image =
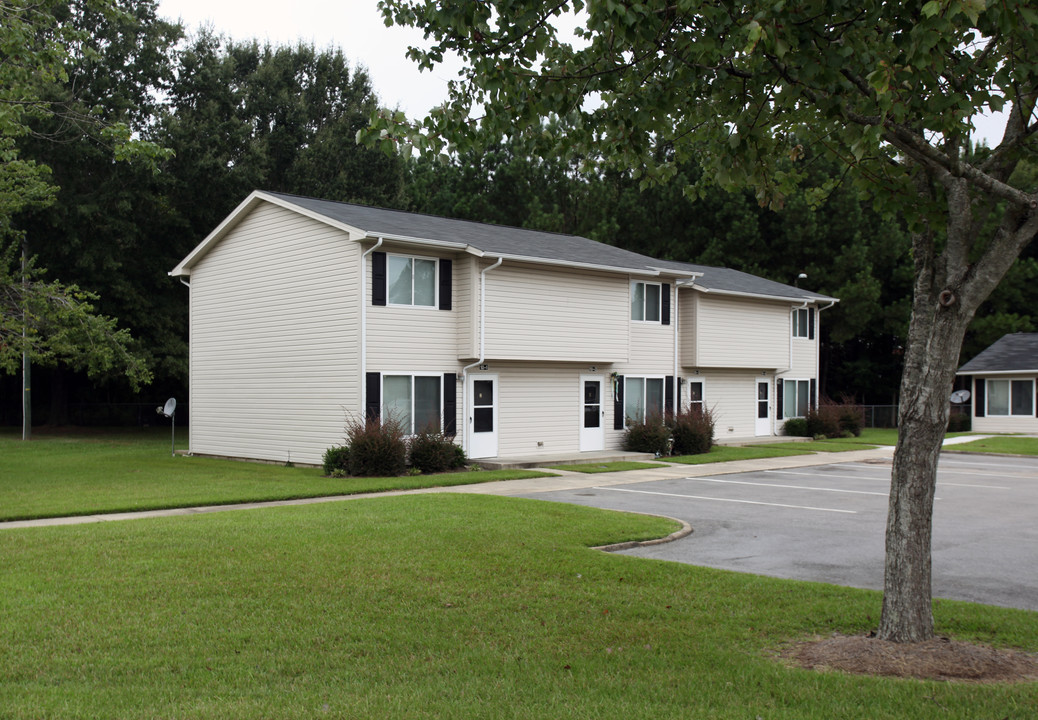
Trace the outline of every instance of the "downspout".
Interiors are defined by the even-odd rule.
[[[673,304],[674,310],[674,383],[673,394],[674,392],[673,405],[675,414],[680,414],[681,410],[680,402],[679,361],[679,349],[680,345],[679,338],[680,333],[679,322],[679,298],[678,287],[686,287],[690,288],[694,286],[695,278],[691,278],[685,285],[676,281],[674,284],[674,300]]]
[[[383,244],[384,238],[379,237],[376,243],[361,255],[361,269],[359,281],[360,289],[361,320],[360,375],[361,394],[360,413],[366,422],[366,394],[367,389],[366,374],[366,312],[367,304],[366,289],[367,267],[366,261],[368,256]]]
[[[818,308],[818,319],[815,324],[816,336],[816,374],[818,377],[818,382],[816,383],[815,406],[817,408],[819,403],[820,389],[820,375],[821,367],[820,363],[821,327],[820,329],[821,312],[830,308],[836,304],[837,300],[832,300],[827,306]]]
[[[468,420],[467,391],[467,376],[468,370],[483,363],[485,356],[485,311],[486,289],[486,274],[500,266],[503,262],[503,258],[499,257],[495,263],[483,269],[480,275],[480,309],[479,332],[480,338],[479,359],[463,368],[462,373],[463,392],[462,396],[464,429],[463,436],[463,449],[467,454],[469,447],[470,424]]]

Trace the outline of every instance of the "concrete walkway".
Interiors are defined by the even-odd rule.
[[[894,449],[891,445],[872,449],[835,453],[823,453],[693,465],[666,463],[664,467],[620,472],[592,474],[561,470],[550,470],[557,476],[503,481],[457,486],[363,494],[328,496],[301,499],[101,514],[0,522],[0,530],[5,529],[73,525],[113,521],[195,515],[236,510],[316,504],[366,498],[428,493],[463,493],[505,496],[649,482],[666,479],[796,468],[847,462],[890,463]],[[943,444],[947,446],[991,436],[968,436],[946,439]]]

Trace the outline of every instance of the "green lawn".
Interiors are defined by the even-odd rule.
[[[620,461],[614,462],[579,464],[572,464],[552,466],[549,469],[579,472],[589,474],[616,472],[664,467],[667,465],[661,463],[655,463]]]
[[[808,449],[797,449],[775,448],[770,445],[736,446],[730,446],[714,445],[708,453],[680,456],[665,457],[666,462],[689,464],[702,464],[775,457],[803,455],[813,453]]]
[[[551,473],[522,470],[456,473],[424,476],[389,478],[323,478],[319,469],[291,467],[192,457],[171,457],[168,431],[109,431],[62,435],[37,434],[28,444],[12,431],[0,432],[0,520],[7,520],[288,499],[487,482],[497,480],[547,476]]]
[[[951,449],[957,451],[998,453],[1022,455],[1038,455],[1038,438],[1028,437],[1001,436],[978,440],[953,446]]]
[[[827,585],[793,582],[602,553],[587,546],[664,535],[675,527],[671,521],[540,501],[446,494],[355,500],[341,503],[79,526],[0,531],[0,716],[10,720],[52,718],[531,718],[691,718],[767,720],[1033,718],[1038,704],[1038,684],[988,686],[861,677],[793,669],[776,662],[773,652],[787,641],[835,632],[863,634],[877,625],[880,594]],[[942,601],[936,611],[939,634],[1038,651],[1038,614]]]

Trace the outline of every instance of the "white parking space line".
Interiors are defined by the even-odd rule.
[[[890,482],[889,472],[884,476],[879,477],[856,475],[842,475],[825,473],[809,472],[802,472],[782,470],[766,470],[763,472],[771,474],[792,475],[845,480],[862,480],[883,481]]]
[[[950,483],[942,481],[939,478],[937,485],[945,487],[963,487],[968,488],[991,489],[1009,490],[1013,488],[1003,486],[980,485],[956,483]]]
[[[610,487],[593,487],[594,490],[608,491],[681,498],[757,505],[795,509],[813,510],[817,511],[850,514],[858,514],[852,510],[827,508],[755,501],[690,495],[649,491]]]
[[[956,470],[947,468],[939,467],[937,472],[940,474],[955,474],[975,476],[1006,477],[1013,477],[1004,472],[986,472],[975,470]],[[1015,476],[1019,478],[1023,476]]]
[[[774,488],[792,489],[857,494],[887,497],[889,493],[883,492],[862,491],[833,488],[804,486],[788,485],[773,483],[767,483],[727,480],[717,478],[698,477],[686,478],[684,480],[690,480],[717,483],[747,485]]]
[[[981,467],[988,468],[992,467],[992,462],[967,461],[963,460],[949,458],[943,455],[940,460],[941,464],[946,464],[965,467]],[[1028,470],[1035,471],[1038,465],[1034,464],[1018,464],[998,463],[996,467],[1010,469]]]

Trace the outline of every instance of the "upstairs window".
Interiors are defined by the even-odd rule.
[[[809,314],[810,310],[807,308],[794,309],[792,315],[792,337],[809,338]]]
[[[631,282],[631,321],[661,322],[661,284],[638,282]]]
[[[436,307],[437,271],[437,261],[432,259],[397,255],[389,255],[387,271],[388,277],[388,300],[390,305],[429,307]]]

